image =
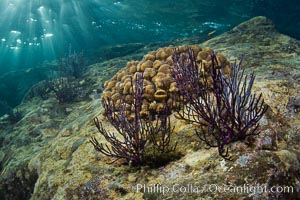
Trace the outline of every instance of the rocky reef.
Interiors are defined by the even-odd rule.
[[[116,58],[91,65],[83,76],[82,81],[89,97],[78,101],[60,104],[52,94],[46,99],[35,97],[28,99],[18,106],[18,110],[22,111],[24,117],[15,124],[4,118],[0,118],[0,168],[1,172],[0,183],[0,199],[30,199],[34,200],[47,199],[199,199],[299,199],[300,181],[300,101],[299,97],[300,85],[300,42],[277,32],[271,21],[264,17],[256,17],[239,25],[228,32],[202,43],[197,43],[194,38],[173,41],[172,45],[194,45],[194,47],[209,47],[222,54],[231,62],[244,56],[245,73],[255,72],[256,78],[253,88],[255,93],[262,93],[269,110],[261,120],[261,133],[256,137],[251,145],[240,141],[233,143],[230,147],[233,153],[232,162],[220,158],[216,149],[205,150],[205,145],[197,140],[193,130],[197,127],[171,116],[171,122],[175,127],[172,137],[177,143],[177,148],[182,157],[158,168],[144,167],[130,167],[119,162],[111,163],[111,159],[96,152],[88,140],[98,132],[92,121],[96,115],[108,131],[113,129],[102,114],[101,95],[105,81],[112,79],[120,80],[117,73],[129,60],[145,54],[142,61],[129,62],[126,70],[148,66],[149,62],[154,67],[155,60],[167,60],[169,56],[164,53],[168,47],[158,46],[159,43],[133,54]],[[148,67],[149,77],[157,75],[160,68],[164,69],[161,64],[155,71]],[[159,98],[163,98],[165,93],[158,90],[151,92]],[[101,142],[106,141],[97,134],[97,139]],[[110,82],[106,82],[106,96]],[[237,186],[241,187],[239,191],[235,190]]]

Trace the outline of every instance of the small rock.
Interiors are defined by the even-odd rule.
[[[68,129],[66,129],[62,131],[62,137],[67,137],[71,135],[71,131]]]
[[[288,101],[287,108],[290,111],[295,113],[299,113],[300,111],[300,97],[298,96],[294,96],[296,97],[290,97]]]
[[[241,156],[236,160],[236,163],[241,167],[246,167],[250,160],[249,156],[243,156],[245,155]]]
[[[299,161],[296,154],[287,150],[282,150],[276,153],[279,157],[282,162],[286,167],[286,169],[292,168],[295,169],[299,169],[300,165]]]
[[[256,143],[256,148],[260,150],[276,150],[277,146],[276,141],[276,134],[273,130],[269,129],[266,130],[260,133],[255,143]]]
[[[82,85],[87,81],[83,80],[78,83],[81,85]]]
[[[71,108],[66,108],[66,112],[69,113],[73,111],[73,109]]]
[[[211,156],[211,152],[210,151],[206,151],[202,150],[204,151],[198,151],[190,154],[186,157],[185,162],[188,166],[194,167],[198,165],[199,165],[199,162],[200,164],[202,160],[203,161],[207,159]]]
[[[129,182],[131,183],[135,183],[137,179],[137,177],[133,174],[129,174],[128,179]]]

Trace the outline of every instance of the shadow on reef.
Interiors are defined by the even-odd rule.
[[[38,175],[36,171],[32,171],[28,170],[28,165],[25,161],[18,169],[11,170],[9,169],[5,169],[1,170],[2,172],[1,176],[5,176],[1,178],[1,186],[0,195],[1,199],[5,200],[24,199],[30,199],[31,196],[34,190],[35,184],[38,178]],[[8,173],[3,173],[3,170],[6,170],[10,172]],[[10,166],[5,166],[8,167]]]

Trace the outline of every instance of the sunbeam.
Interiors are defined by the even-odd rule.
[[[13,70],[28,68],[43,64],[45,60],[51,61],[66,54],[70,45],[74,49],[79,51],[83,50],[94,51],[105,46],[138,42],[150,42],[167,40],[180,37],[187,37],[193,35],[213,35],[218,34],[227,30],[235,24],[248,19],[253,16],[253,13],[262,15],[263,14],[272,16],[270,11],[254,9],[253,2],[243,2],[240,0],[231,0],[225,3],[207,0],[195,1],[154,0],[148,1],[85,0],[0,0],[0,74]],[[294,25],[292,31],[298,32]],[[275,10],[275,6],[270,8]]]
[[[0,22],[1,28],[0,32],[1,44],[0,48],[1,54],[0,61],[1,67],[0,71],[7,71],[16,67],[30,67],[34,64],[40,63],[44,60],[51,60],[63,55],[70,44],[74,47],[82,48],[84,42],[88,42],[90,35],[89,35],[94,28],[87,14],[87,10],[82,1],[74,0],[67,1],[61,0],[48,1],[38,0],[5,0],[0,2],[0,9],[1,15]],[[5,67],[5,70],[1,68]]]

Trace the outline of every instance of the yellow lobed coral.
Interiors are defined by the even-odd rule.
[[[180,106],[180,99],[178,96],[179,91],[176,84],[171,75],[171,69],[173,66],[173,61],[172,56],[176,50],[181,53],[186,53],[189,48],[193,49],[198,63],[202,63],[205,73],[206,75],[211,66],[210,54],[213,50],[211,48],[207,47],[203,49],[196,45],[191,45],[189,46],[182,46],[174,47],[172,46],[161,48],[156,51],[150,52],[143,57],[142,61],[131,61],[113,77],[109,80],[105,82],[102,98],[108,98],[112,100],[117,109],[119,109],[121,100],[127,105],[125,107],[129,117],[132,116],[132,107],[133,99],[132,95],[131,77],[134,81],[137,74],[143,73],[144,79],[144,87],[143,102],[141,116],[146,117],[154,116],[163,110],[164,104],[168,103],[174,110]],[[226,72],[230,73],[230,67],[228,62],[224,55],[217,53],[216,56],[220,67],[225,68]]]

